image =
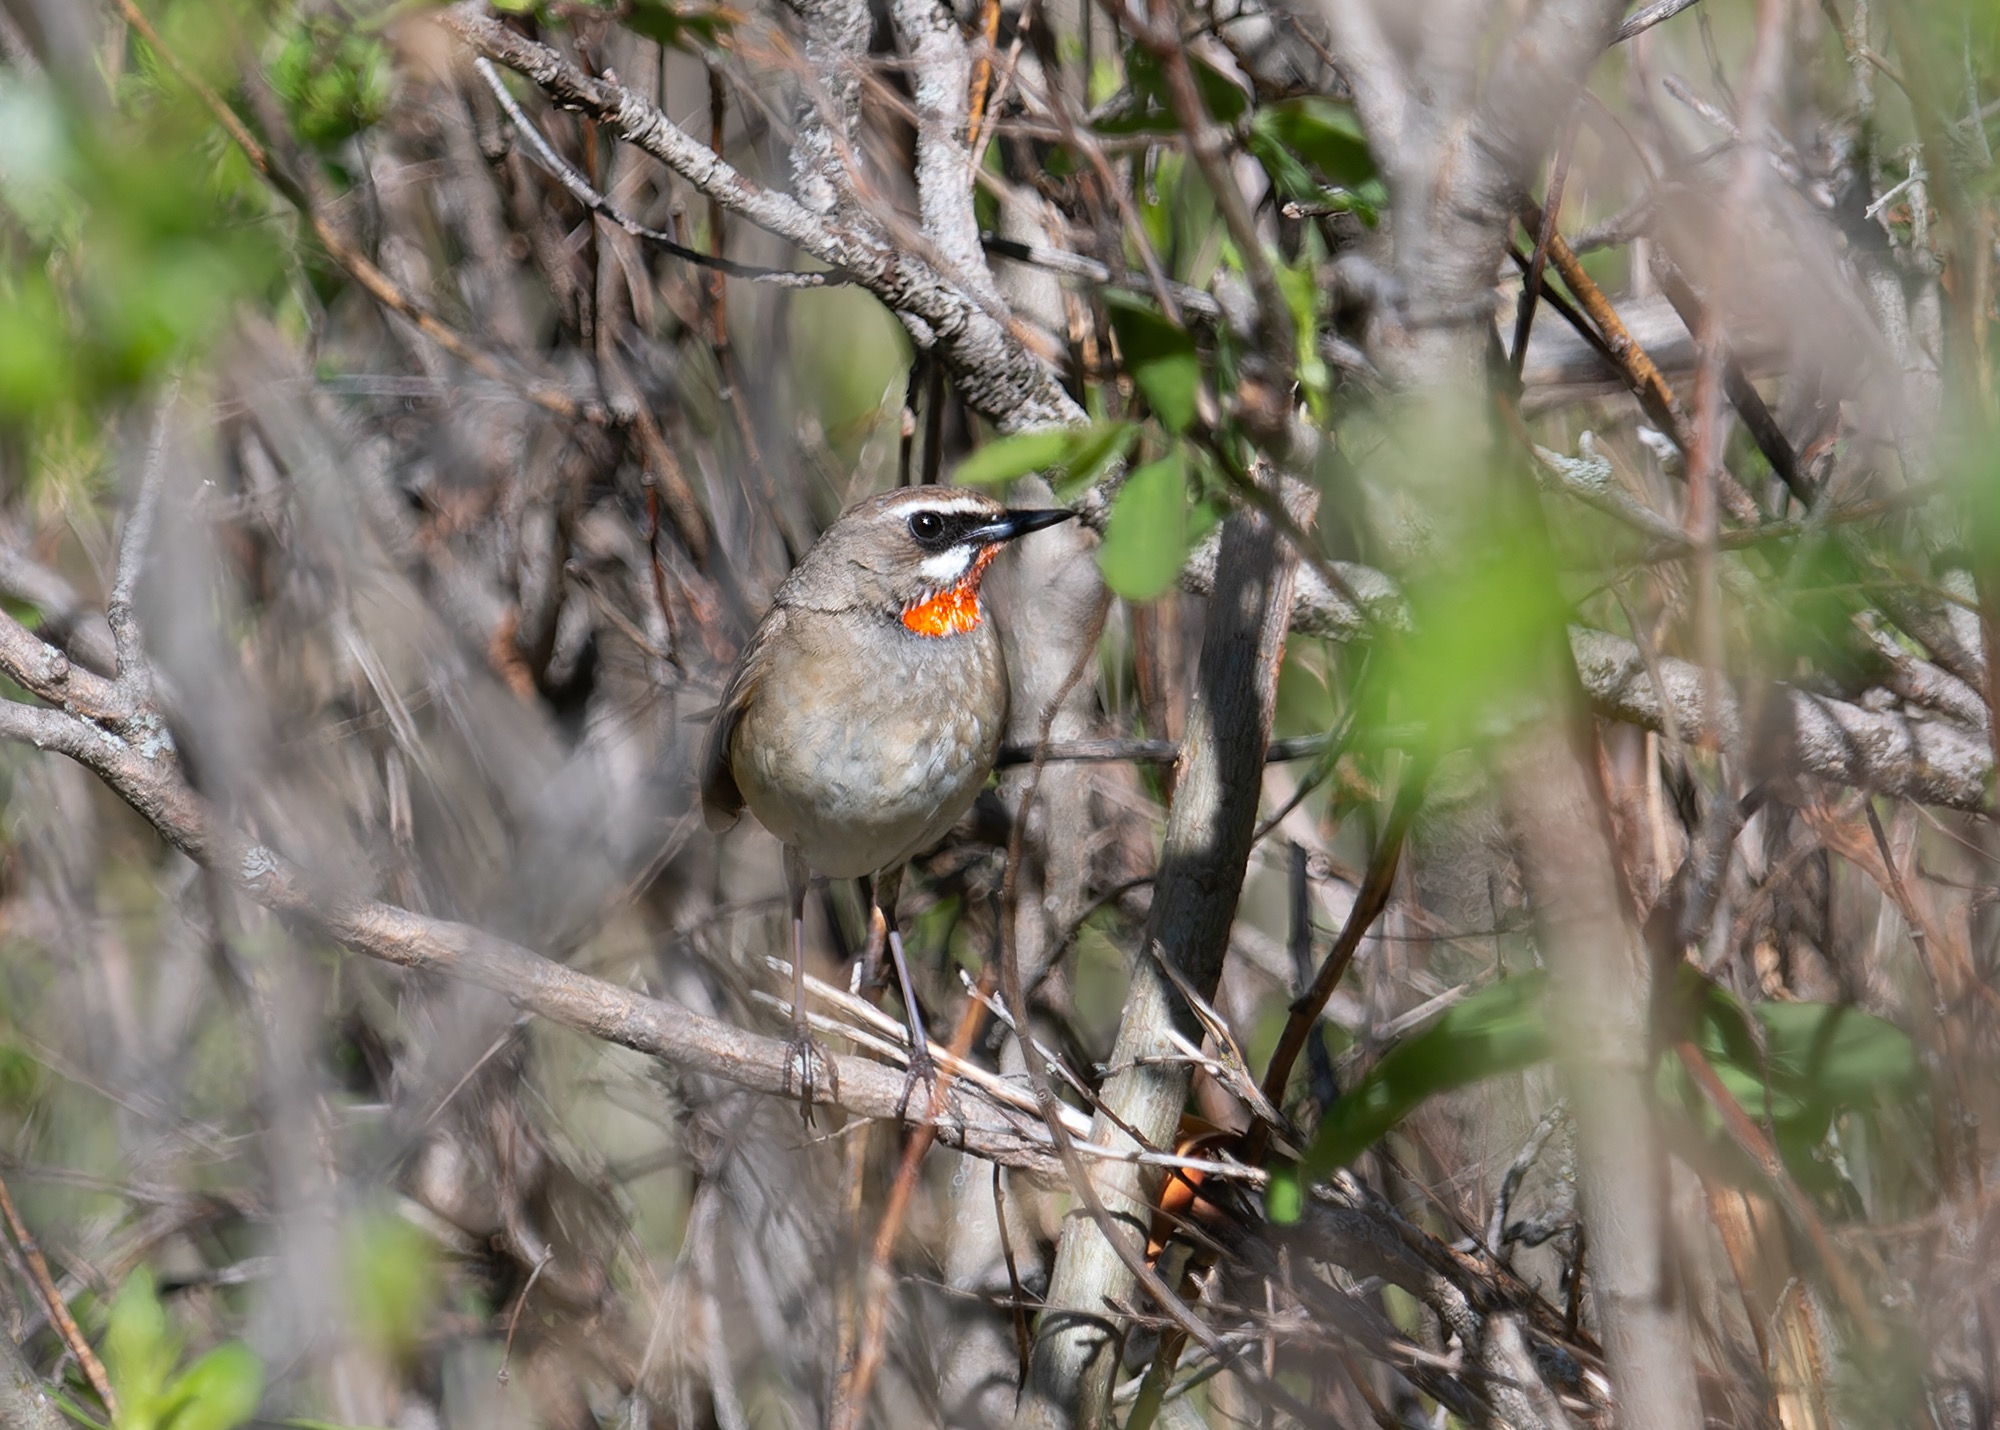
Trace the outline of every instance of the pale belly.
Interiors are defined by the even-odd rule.
[[[936,843],[971,805],[989,774],[1004,732],[1005,702],[992,702],[982,661],[1000,659],[997,645],[981,640],[962,660],[932,660],[933,651],[918,651],[900,668],[881,669],[858,699],[852,681],[829,682],[819,670],[775,670],[736,732],[733,763],[740,790],[753,815],[777,838],[798,848],[808,865],[829,877],[857,877],[896,865]]]

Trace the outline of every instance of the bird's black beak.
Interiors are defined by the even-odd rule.
[[[1073,517],[1075,513],[1067,508],[1008,510],[992,521],[974,529],[969,535],[970,539],[988,545],[995,545],[1007,542],[1029,533],[1057,524]]]

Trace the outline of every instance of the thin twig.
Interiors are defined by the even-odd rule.
[[[1365,934],[1388,903],[1408,830],[1421,806],[1428,775],[1420,766],[1408,774],[1340,933],[1308,988],[1291,1004],[1287,1021],[1267,1069],[1262,1088],[1269,1104],[1281,1107],[1294,1065]],[[1275,1129],[1262,1121],[1252,1130],[1242,1158],[1257,1164]]]
[[[18,1213],[4,1180],[0,1177],[0,1209],[49,1318],[78,1362],[114,1423],[118,1420],[118,1403],[104,1365],[89,1344],[70,1312],[31,1233]]]
[[[580,203],[624,231],[690,263],[729,276],[786,288],[841,286],[852,280],[836,272],[784,270],[745,264],[683,246],[669,234],[641,224],[617,208],[559,156],[507,90],[490,60],[478,55],[473,64],[541,166]]]
[[[544,1270],[553,1261],[555,1253],[553,1248],[546,1248],[537,1260],[512,1309],[504,1342],[502,1362],[496,1373],[496,1380],[504,1386],[510,1382],[510,1365],[512,1348],[521,1315],[529,1296]]]
[[[850,1373],[837,1396],[830,1424],[837,1430],[853,1430],[863,1412],[886,1346],[887,1301],[894,1282],[889,1265],[916,1187],[922,1160],[935,1140],[938,1121],[945,1111],[952,1081],[951,1067],[942,1064],[931,1086],[923,1120],[910,1132],[863,1272],[864,1301],[860,1347]],[[983,1022],[984,1004],[977,998],[967,998],[949,1048],[955,1060],[964,1060]],[[990,962],[980,975],[980,988],[990,995],[997,980],[997,968]]]

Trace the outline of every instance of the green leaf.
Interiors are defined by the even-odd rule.
[[[981,447],[955,469],[951,479],[958,485],[994,485],[1059,465],[1075,444],[1075,430],[1066,428],[1042,428],[1010,435]]]
[[[953,470],[952,481],[958,485],[994,486],[1036,472],[1063,472],[1068,482],[1078,483],[1094,479],[1104,466],[1128,449],[1138,430],[1134,423],[1100,422],[1086,426],[1066,428],[1042,428],[1003,437],[979,449]]]
[[[1137,297],[1109,291],[1104,297],[1127,369],[1165,427],[1175,434],[1184,433],[1195,421],[1202,374],[1193,336]]]
[[[160,1423],[158,1416],[164,1387],[180,1356],[180,1344],[169,1328],[167,1316],[156,1295],[151,1271],[142,1267],[127,1277],[113,1300],[103,1347],[103,1357],[111,1386],[120,1403],[119,1430],[151,1430]]]
[[[1693,1039],[1737,1102],[1752,1119],[1815,1145],[1824,1137],[1836,1112],[1847,1108],[1864,1109],[1911,1102],[1927,1089],[1921,1056],[1912,1040],[1898,1026],[1848,1005],[1801,1002],[1766,1002],[1747,1009],[1726,990],[1687,968],[1676,991],[1692,1015]]]
[[[1350,108],[1315,95],[1261,106],[1251,120],[1252,137],[1272,141],[1320,171],[1330,183],[1351,189],[1377,177],[1377,169],[1360,124]]]
[[[1357,1158],[1427,1098],[1498,1075],[1521,1070],[1547,1058],[1551,1050],[1541,1004],[1546,976],[1538,971],[1498,981],[1463,998],[1422,1029],[1388,1050],[1364,1078],[1329,1107],[1299,1170],[1305,1180],[1316,1180]]]
[[[261,1397],[264,1375],[261,1359],[242,1341],[230,1341],[216,1347],[198,1360],[172,1382],[167,1392],[168,1409],[161,1419],[162,1430],[235,1430],[253,1417]]]
[[[355,1323],[379,1350],[392,1356],[405,1356],[420,1342],[428,1318],[443,1292],[436,1267],[437,1247],[433,1240],[411,1223],[386,1211],[361,1215],[347,1228],[345,1250],[346,1293]]]
[[[686,10],[665,0],[634,0],[623,21],[629,29],[668,47],[690,50],[689,37],[705,42],[713,42],[719,34],[729,28],[729,16],[719,8],[700,7]]]
[[[1136,43],[1126,51],[1127,84],[1138,102],[1134,108],[1098,121],[1092,127],[1097,133],[1108,135],[1179,132],[1184,126],[1171,101],[1158,60]],[[1251,98],[1236,81],[1202,58],[1189,52],[1188,58],[1199,97],[1209,116],[1224,126],[1233,126],[1250,109]]]
[[[1066,501],[1080,488],[1094,481],[1114,462],[1123,458],[1137,439],[1140,429],[1136,423],[1101,421],[1077,430],[1075,444],[1060,463],[1060,476],[1055,484],[1059,493]]]
[[[1271,1221],[1277,1224],[1286,1225],[1296,1222],[1303,1211],[1304,1191],[1296,1166],[1273,1167],[1266,1195],[1266,1212]]]
[[[1178,452],[1134,470],[1128,477],[1113,501],[1103,542],[1096,556],[1106,582],[1116,594],[1131,602],[1154,599],[1171,587],[1185,562],[1188,549],[1186,480],[1183,455]]]

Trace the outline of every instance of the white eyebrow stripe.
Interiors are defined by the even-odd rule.
[[[929,499],[911,504],[911,512],[928,510],[942,514],[965,514],[986,515],[993,511],[991,507],[974,497],[942,498]]]
[[[926,558],[919,566],[919,571],[928,582],[947,587],[954,584],[968,572],[973,560],[973,552],[965,546],[957,546]]]

